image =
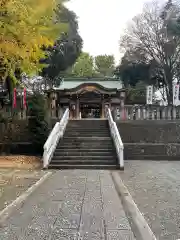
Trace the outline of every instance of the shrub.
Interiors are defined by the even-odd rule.
[[[37,93],[32,97],[31,102],[31,108],[29,109],[29,113],[28,128],[31,139],[32,139],[32,143],[35,149],[39,152],[39,150],[42,154],[44,144],[47,139],[48,135],[48,124],[46,120],[46,104],[44,96],[38,93]]]

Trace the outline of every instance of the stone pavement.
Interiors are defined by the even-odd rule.
[[[89,240],[113,240],[117,239],[128,240],[135,240],[129,224],[129,223],[115,189],[109,171],[97,170],[66,170],[62,171],[57,171],[29,197],[20,209],[16,210],[12,216],[8,219],[0,229],[0,240],[64,240],[62,239],[78,240],[82,239]]]
[[[125,160],[125,171],[121,173],[121,177],[138,207],[144,216],[150,227],[158,240],[176,240],[180,239],[180,161],[131,161]]]

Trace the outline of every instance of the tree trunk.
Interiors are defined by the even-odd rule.
[[[168,105],[173,105],[173,76],[171,71],[172,70],[168,68],[170,67],[165,67],[165,74],[164,74],[166,86],[164,87],[166,87],[166,91],[167,97]]]

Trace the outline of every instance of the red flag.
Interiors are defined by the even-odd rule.
[[[17,107],[17,103],[16,99],[17,97],[17,93],[16,88],[14,88],[13,95],[13,108],[16,108]]]
[[[26,100],[26,88],[24,88],[23,101],[23,105],[26,110],[27,105]]]

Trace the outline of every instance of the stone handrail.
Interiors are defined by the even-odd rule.
[[[54,152],[58,143],[60,138],[63,137],[64,132],[66,128],[69,118],[69,109],[66,109],[66,110],[61,120],[59,120],[61,121],[56,123],[47,140],[45,144],[44,145],[43,162],[43,168],[47,168],[50,162]]]
[[[108,108],[106,113],[109,124],[109,126],[111,134],[116,150],[119,162],[120,168],[122,171],[124,168],[124,146],[120,136],[120,134],[117,127],[116,123],[114,122],[112,117],[111,110]]]
[[[132,121],[141,120],[180,120],[180,106],[173,106],[167,105],[169,106],[148,105],[125,105],[122,110],[120,107],[118,107],[113,110],[113,115],[115,120],[128,120]]]

